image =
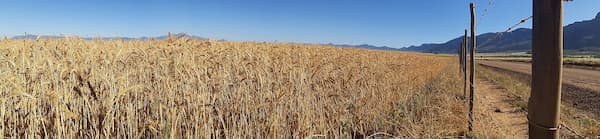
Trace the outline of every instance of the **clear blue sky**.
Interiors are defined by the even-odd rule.
[[[162,1],[122,0],[104,0],[100,1],[82,0],[78,1],[56,0],[7,0],[0,3],[0,35],[7,36],[21,35],[25,33],[46,35],[69,34],[84,36],[127,36],[132,37],[164,35],[168,32],[186,32],[190,34],[218,39],[242,41],[248,40],[310,43],[369,44],[402,47],[424,43],[436,43],[443,42],[462,35],[463,29],[468,27],[468,2],[476,2],[479,21],[478,33],[503,31],[524,17],[531,15],[531,0],[336,0],[219,0],[205,1],[201,0],[191,1],[166,0]],[[600,11],[600,0],[577,0],[565,3],[564,20],[565,25],[577,21],[591,19]],[[531,27],[530,21],[521,27]]]

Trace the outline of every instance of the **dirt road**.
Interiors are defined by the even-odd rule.
[[[600,119],[600,71],[568,68],[563,68],[563,78],[562,94],[561,99],[567,104],[571,105],[576,108],[583,112],[590,113],[592,117],[595,117],[595,119]],[[520,78],[525,82],[530,82],[531,76],[531,65],[526,63],[512,62],[495,61],[491,61],[479,60],[478,63],[487,66],[516,73],[521,74]]]
[[[600,91],[600,71],[570,68],[563,68],[563,74],[562,78],[564,83],[572,85],[577,87],[582,88],[588,89],[596,91]],[[494,67],[513,71],[527,74],[531,76],[531,64],[525,63],[515,62],[493,61],[483,60],[479,60],[478,63],[481,64]]]

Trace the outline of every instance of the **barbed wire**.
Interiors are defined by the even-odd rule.
[[[483,18],[487,16],[485,15],[488,15],[488,12],[491,7],[492,7],[492,2],[493,4],[492,0],[488,0],[488,4],[487,5],[484,9],[482,13],[480,15],[479,20],[476,24],[477,27],[482,22],[483,22],[485,18]]]
[[[530,16],[522,19],[517,23],[513,25],[508,28],[503,32],[498,32],[497,35],[489,39],[485,42],[479,45],[479,47],[484,46],[490,43],[495,40],[500,38],[505,33],[511,32],[514,28],[520,25],[533,18],[533,16]]]
[[[519,21],[519,22],[508,28],[503,32],[497,32],[499,33],[495,36],[489,39],[485,42],[478,46],[484,46],[490,43],[495,40],[500,38],[505,33],[511,32],[514,28],[520,25],[533,18],[533,16],[529,16],[529,17],[524,18]],[[491,8],[492,4],[492,0],[488,0],[488,7],[485,8],[483,13],[482,14],[480,18],[484,18],[483,17],[488,14],[487,13],[490,6]],[[563,0],[561,1],[567,2],[571,2],[574,0]],[[479,23],[478,21],[476,25],[477,26],[481,21],[483,19],[480,19]]]

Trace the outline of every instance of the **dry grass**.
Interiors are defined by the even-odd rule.
[[[328,138],[364,137],[377,132],[386,132],[394,136],[429,137],[456,136],[466,127],[463,103],[456,96],[461,95],[455,65],[454,59],[405,53],[377,51],[358,49],[346,49],[322,46],[276,43],[204,41],[183,39],[168,41],[103,41],[99,40],[87,41],[75,38],[58,39],[43,39],[36,40],[0,40],[0,137],[41,138],[138,138],[155,136],[173,138],[302,138],[314,136],[324,136]]]

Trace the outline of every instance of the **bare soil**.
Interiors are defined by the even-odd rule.
[[[475,107],[483,107],[479,108],[486,117],[487,115],[490,121],[483,121],[478,124],[485,124],[481,127],[486,127],[497,128],[500,132],[504,138],[528,138],[527,133],[528,129],[526,116],[527,112],[521,108],[511,104],[516,98],[508,93],[502,92],[504,91],[501,86],[496,85],[486,79],[478,78],[477,82],[477,86],[474,90],[478,93],[476,96],[476,103]]]
[[[567,104],[572,106],[584,112],[590,113],[593,118],[594,116],[596,120],[600,116],[600,71],[570,68],[563,68],[563,74],[562,101]],[[531,79],[531,65],[526,63],[513,62],[480,60],[478,63],[484,66],[495,68],[500,70],[504,70],[508,72],[513,72],[512,74],[524,81],[529,83]]]
[[[589,70],[565,67],[563,70],[563,76],[562,78],[564,83],[570,84],[575,86],[581,88],[591,89],[596,91],[600,91],[600,71],[594,70]],[[479,60],[478,63],[480,64],[509,70],[527,74],[531,75],[531,64],[519,62],[494,61],[484,60]]]

